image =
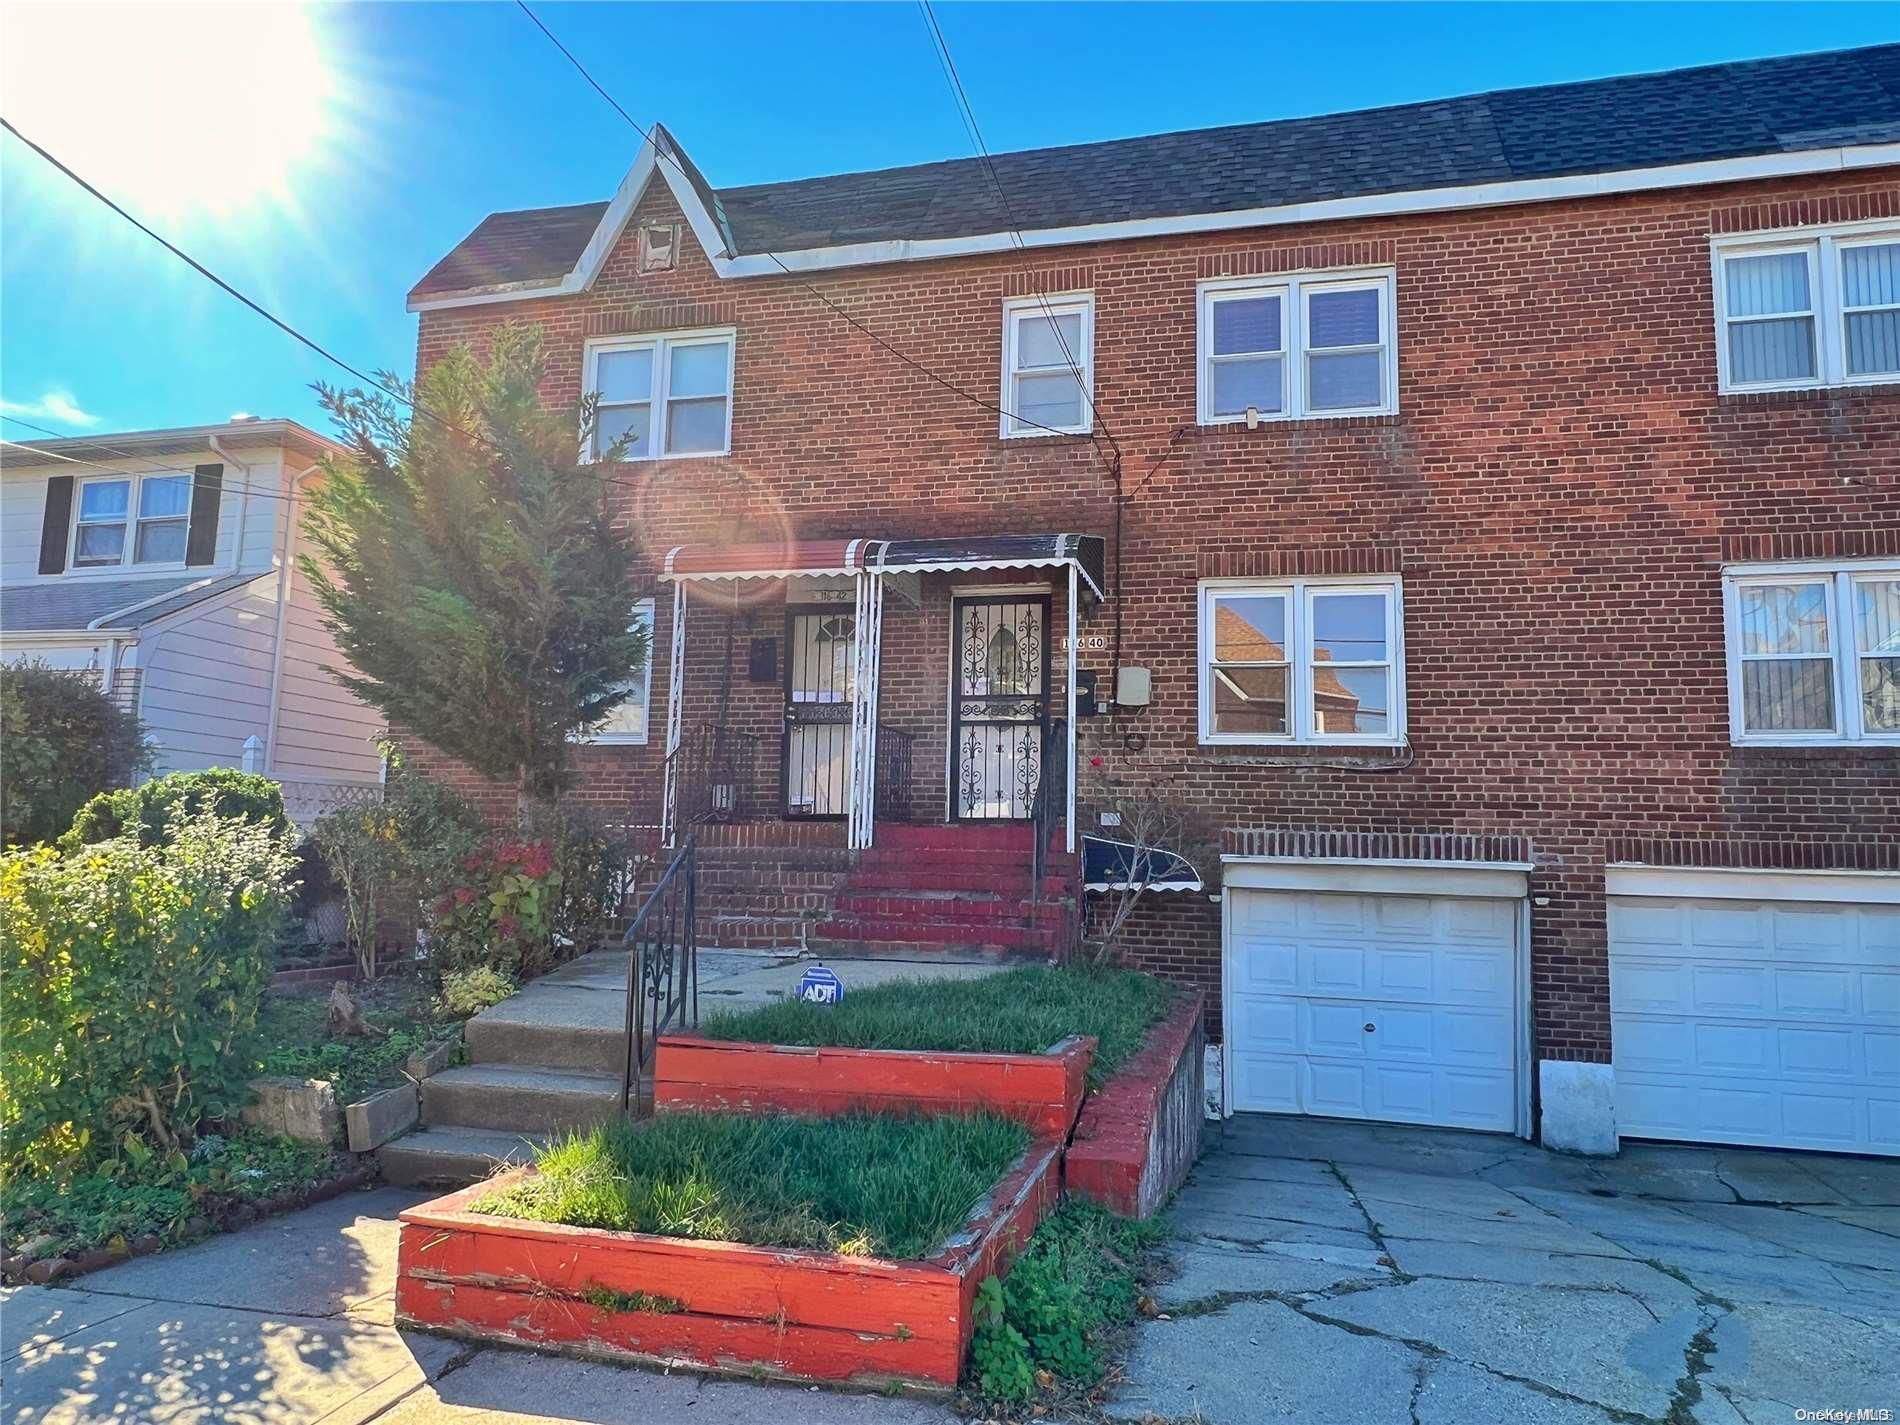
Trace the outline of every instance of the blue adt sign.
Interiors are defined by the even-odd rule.
[[[795,992],[795,998],[809,1003],[832,1005],[840,1003],[845,995],[844,985],[836,974],[821,964],[814,964],[802,975]]]

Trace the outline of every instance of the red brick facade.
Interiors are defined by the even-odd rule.
[[[1900,863],[1900,749],[1739,749],[1730,745],[1720,570],[1724,559],[1900,554],[1900,387],[1730,398],[1717,395],[1710,234],[1900,214],[1900,171],[1790,180],[1509,208],[1152,240],[826,273],[810,279],[832,302],[967,393],[997,399],[1004,298],[1032,290],[1093,291],[1095,404],[1124,454],[1119,599],[1088,613],[1087,632],[1112,633],[1119,602],[1121,661],[1153,669],[1153,705],[1083,724],[1083,795],[1106,773],[1164,778],[1236,834],[1356,833],[1367,854],[1405,855],[1427,837],[1506,838],[1533,862],[1532,984],[1538,1057],[1605,1062],[1610,1049],[1603,865],[1619,855],[1689,864],[1891,868]],[[789,277],[720,280],[686,233],[679,269],[638,276],[633,225],[589,294],[423,314],[419,365],[507,320],[539,323],[549,342],[548,399],[575,401],[587,335],[726,323],[738,328],[731,457],[618,466],[629,526],[653,558],[682,541],[1115,530],[1115,487],[1100,447],[1083,438],[1000,440],[995,417],[882,351]],[[1208,747],[1197,744],[1196,580],[1212,576],[1304,572],[1402,575],[1409,748],[1401,752]],[[1371,263],[1395,268],[1400,379],[1398,416],[1210,428],[1196,427],[1196,282],[1213,276]],[[883,660],[884,723],[919,728],[918,795],[942,797],[946,578],[915,608],[891,602]],[[1203,898],[1174,896],[1142,912],[1134,941],[1147,964],[1205,985],[1218,1031],[1219,909]],[[583,752],[588,795],[617,804],[632,796],[658,760],[667,684],[665,638],[657,640],[651,745]],[[744,682],[747,636],[776,632],[781,590],[763,589],[735,639],[734,705],[742,719],[777,728],[779,691]],[[711,711],[723,645],[694,640],[686,676],[688,722]],[[656,184],[637,217],[672,217],[671,197]],[[1110,677],[1105,653],[1082,660]]]

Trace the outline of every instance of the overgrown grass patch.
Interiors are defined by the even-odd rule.
[[[640,1125],[616,1123],[554,1143],[537,1157],[538,1174],[475,1201],[474,1212],[577,1226],[904,1259],[926,1256],[956,1229],[1030,1143],[1027,1129],[995,1116],[910,1118],[858,1114],[822,1120],[669,1112]]]
[[[1096,1089],[1138,1050],[1148,1030],[1166,1013],[1174,994],[1167,983],[1134,971],[1044,966],[1026,966],[972,979],[897,981],[850,991],[839,1005],[818,1005],[790,999],[753,1010],[710,1016],[697,1032],[719,1040],[810,1046],[925,1051],[1040,1053],[1070,1034],[1094,1035],[1099,1043],[1089,1072],[1089,1086]]]
[[[262,1047],[261,1073],[330,1081],[340,1105],[354,1102],[377,1090],[398,1086],[405,1079],[400,1067],[410,1055],[447,1035],[461,1019],[444,1011],[414,979],[392,979],[372,985],[349,987],[364,1022],[383,1032],[377,1037],[333,1037],[327,1026],[327,999],[321,995],[267,995],[259,1014],[258,1035]]]
[[[110,1171],[77,1174],[69,1179],[47,1177],[17,1178],[0,1188],[0,1222],[4,1223],[5,1250],[10,1254],[32,1244],[32,1257],[68,1256],[155,1236],[165,1245],[190,1238],[195,1220],[205,1228],[217,1226],[235,1208],[295,1199],[339,1173],[344,1159],[326,1148],[247,1131],[227,1138],[201,1138],[189,1156],[154,1156],[142,1165],[114,1164]]]

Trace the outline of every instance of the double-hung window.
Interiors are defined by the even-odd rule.
[[[106,569],[137,565],[181,564],[185,559],[192,492],[192,476],[180,473],[137,477],[86,479],[79,484],[70,566],[75,569]]]
[[[1900,742],[1900,564],[1829,564],[1731,569],[1725,581],[1732,736],[1738,744],[1798,745],[1807,743]]]
[[[655,657],[652,638],[655,616],[655,601],[649,597],[634,604],[630,627],[644,629],[648,636],[648,659],[624,685],[624,698],[608,715],[602,724],[586,736],[585,741],[599,744],[618,745],[639,745],[649,741],[649,726],[651,671]]]
[[[1007,301],[1004,307],[1004,340],[1001,435],[1006,438],[1060,434],[1088,434],[1093,430],[1092,381],[1093,305],[1089,294],[1054,297],[1035,296]]]
[[[1752,236],[1718,239],[1714,247],[1718,367],[1721,389],[1726,392],[1900,382],[1900,228],[1859,225],[1809,231],[1782,239]]]
[[[1199,420],[1205,425],[1245,420],[1250,409],[1263,420],[1395,413],[1398,404],[1393,272],[1384,270],[1350,274],[1335,273],[1255,279],[1226,279],[1204,283],[1199,290]]]
[[[585,390],[598,394],[596,418],[589,444],[590,458],[631,460],[724,454],[730,451],[731,409],[735,335],[730,329],[589,342],[586,352]]]
[[[1200,619],[1200,739],[1207,743],[1401,743],[1404,736],[1401,596],[1398,579],[1368,580],[1211,581],[1202,585]]]

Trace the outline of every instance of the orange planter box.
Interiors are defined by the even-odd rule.
[[[1203,997],[1199,991],[1184,995],[1169,1015],[1151,1029],[1143,1045],[1085,1105],[1064,1160],[1066,1190],[1129,1217],[1145,1218],[1157,1211],[1184,1180],[1199,1152],[1205,1123]]]
[[[1080,1110],[1096,1041],[1092,1036],[1070,1036],[1043,1054],[996,1054],[793,1046],[717,1040],[691,1035],[665,1035],[657,1042],[652,1097],[656,1110],[693,1110],[828,1116],[850,1111],[961,1113],[988,1110],[1023,1123],[1040,1137],[1067,1138]]]
[[[698,1370],[879,1388],[894,1384],[949,1388],[957,1383],[972,1334],[975,1290],[986,1276],[1004,1271],[1060,1197],[1059,1144],[1039,1141],[1025,1152],[955,1234],[926,1260],[894,1261],[547,1224],[469,1212],[469,1203],[534,1171],[524,1168],[402,1212],[396,1299],[397,1324],[465,1338],[505,1341],[575,1354]],[[605,1292],[669,1299],[673,1310],[610,1310],[585,1298]]]

